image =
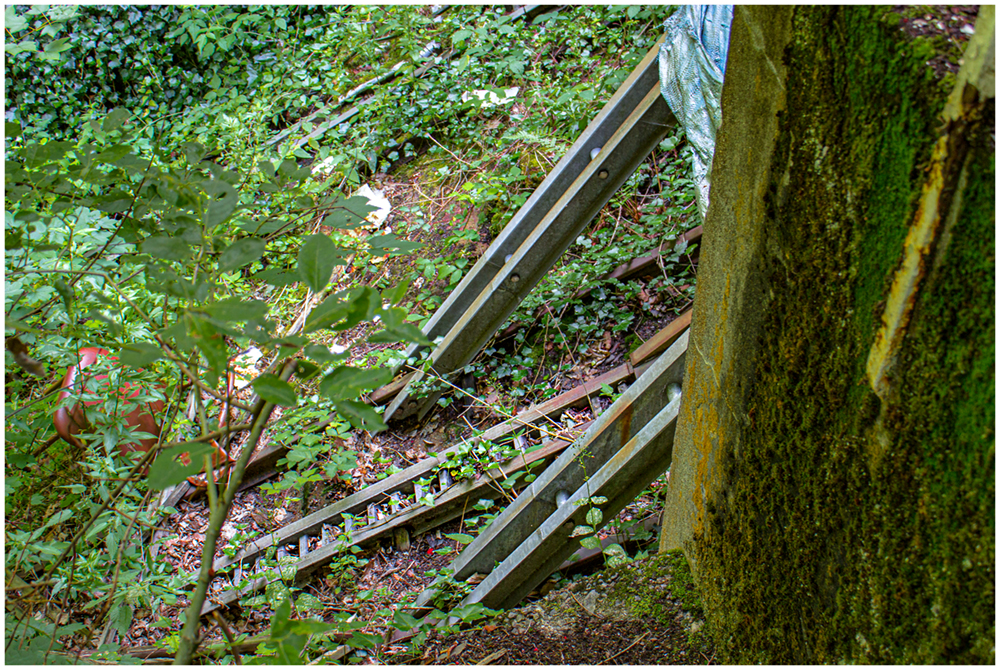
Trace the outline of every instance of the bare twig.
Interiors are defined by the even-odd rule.
[[[601,662],[602,665],[608,663],[624,653],[640,642],[643,638],[647,637],[651,633],[648,631],[639,636],[627,647],[610,657]]]
[[[593,617],[606,618],[605,616],[590,610],[578,599],[576,597],[574,593],[570,591],[570,594],[580,607],[589,615]]]

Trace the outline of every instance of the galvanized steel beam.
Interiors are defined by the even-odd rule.
[[[588,477],[613,460],[621,448],[636,435],[632,427],[644,428],[672,400],[670,387],[682,384],[689,331],[687,331],[624,393],[595,422],[586,433],[573,444],[506,508],[452,563],[455,578],[464,579],[475,573],[487,574],[492,571],[495,563],[506,558],[514,551],[559,508],[558,499],[583,487]]]
[[[444,376],[467,364],[526,296],[676,122],[660,92],[654,47],[559,164],[521,209],[424,328],[429,338],[445,337],[431,355],[433,369]],[[437,398],[426,398],[417,403],[410,401],[409,391],[423,376],[418,373],[388,407],[384,417],[403,417],[413,413],[424,416]],[[409,348],[406,356],[416,353],[417,347]]]
[[[469,602],[483,602],[489,607],[510,607],[542,581],[580,546],[577,540],[567,541],[574,525],[581,524],[577,502],[592,495],[604,495],[609,501],[601,507],[608,520],[619,512],[646,486],[669,467],[672,456],[672,442],[689,334],[686,330],[592,426],[509,505],[451,564],[455,579],[466,579],[476,573],[488,576],[470,596]],[[418,598],[414,606],[419,607],[429,602],[436,592],[427,588]],[[641,428],[635,434],[632,426]]]
[[[569,496],[561,496],[556,510],[494,569],[466,598],[463,603],[481,602],[491,608],[511,608],[538,586],[580,547],[580,538],[570,536],[577,526],[587,524],[586,516],[591,496],[603,496],[609,500],[599,506],[606,520],[613,519],[647,486],[670,467],[674,434],[681,398],[680,388],[670,385],[675,390],[668,405],[662,409],[602,467]]]

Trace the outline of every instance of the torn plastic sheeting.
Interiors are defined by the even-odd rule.
[[[721,93],[727,57],[729,37],[733,14],[733,5],[683,6],[665,21],[666,40],[660,48],[659,61],[661,93],[681,125],[693,150],[693,176],[697,186],[697,199],[699,212],[703,221],[709,204],[710,173],[716,134],[721,122]]]

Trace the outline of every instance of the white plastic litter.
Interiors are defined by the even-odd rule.
[[[480,90],[474,90],[470,92],[464,92],[461,97],[462,102],[466,102],[474,97],[482,101],[481,108],[485,109],[504,104],[512,103],[519,91],[519,87],[513,87],[504,90],[504,95],[502,98],[492,91]]]
[[[365,184],[352,194],[352,197],[357,196],[363,196],[369,200],[369,204],[377,208],[375,211],[369,213],[366,218],[371,228],[376,229],[380,228],[387,219],[391,211],[391,205],[383,191],[372,189],[369,185]]]
[[[660,91],[683,129],[694,151],[693,166],[694,179],[697,184],[697,199],[699,212],[703,221],[709,205],[710,176],[716,133],[721,124],[721,93],[727,58],[729,36],[733,13],[733,5],[682,6],[665,23],[666,39],[659,52]]]
[[[249,385],[257,373],[256,364],[263,356],[262,352],[256,347],[252,347],[235,358],[233,364],[235,373],[234,386],[238,389],[242,389]]]

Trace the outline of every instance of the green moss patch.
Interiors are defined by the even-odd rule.
[[[679,549],[654,556],[643,562],[623,564],[606,570],[607,579],[616,583],[607,596],[614,605],[626,608],[632,618],[650,618],[665,624],[672,620],[677,607],[698,620],[704,616],[703,607],[686,558]],[[624,579],[621,573],[628,573]]]

